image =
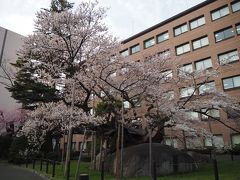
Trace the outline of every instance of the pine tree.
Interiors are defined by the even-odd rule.
[[[58,12],[59,13],[63,11],[68,10],[72,8],[74,3],[69,3],[68,1],[64,0],[52,0],[51,2],[50,11],[54,12]]]
[[[57,90],[48,86],[43,84],[43,83],[37,81],[34,77],[32,73],[33,73],[33,68],[23,68],[23,60],[19,59],[18,59],[16,63],[12,63],[13,66],[20,69],[17,73],[16,78],[12,87],[8,88],[8,90],[12,93],[12,97],[15,99],[20,103],[22,103],[22,107],[25,109],[32,109],[36,107],[37,103],[42,102],[46,103],[48,102],[57,101],[59,98],[59,94]]]
[[[22,65],[26,62],[22,59],[18,59],[16,63],[12,63],[13,66],[19,70],[16,76],[16,78],[12,87],[8,87],[7,89],[12,93],[12,97],[22,104],[23,109],[32,109],[36,107],[39,102],[47,103],[50,102],[55,102],[59,100],[59,93],[56,89],[46,85],[36,80],[33,75],[34,73],[34,66],[28,67],[24,67],[24,65]],[[60,12],[71,9],[73,7],[73,3],[69,3],[68,1],[64,0],[52,0],[51,3],[50,8],[49,10],[45,9],[47,11],[60,13]]]

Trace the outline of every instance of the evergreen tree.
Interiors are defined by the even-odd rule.
[[[32,109],[36,107],[37,103],[42,102],[46,103],[48,102],[57,101],[59,98],[59,94],[57,90],[48,86],[43,84],[44,83],[39,82],[34,78],[33,74],[34,68],[30,67],[27,68],[22,66],[24,62],[20,59],[18,59],[16,63],[12,65],[20,70],[17,73],[16,78],[12,87],[8,88],[8,90],[12,93],[12,97],[18,101],[20,103],[22,103],[22,107],[25,109]]]
[[[70,3],[66,0],[52,0],[51,2],[50,11],[54,12],[58,12],[58,13],[72,8],[74,3]]]
[[[19,69],[13,86],[6,88],[12,93],[12,97],[18,101],[20,103],[22,103],[23,108],[28,109],[32,109],[36,107],[38,102],[45,102],[43,103],[51,102],[55,102],[59,100],[59,94],[57,90],[40,82],[37,81],[33,74],[35,69],[33,65],[29,67],[25,67],[22,65],[26,62],[22,59],[18,59],[17,62],[12,64],[15,68]],[[71,9],[73,7],[73,3],[69,3],[67,0],[52,0],[51,3],[50,8],[49,10],[45,9],[47,11],[60,13],[60,12]]]

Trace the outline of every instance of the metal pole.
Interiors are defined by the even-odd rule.
[[[52,171],[52,177],[56,176],[55,175],[55,166],[56,164],[54,159],[52,167],[53,168]]]
[[[101,180],[104,180],[104,161],[102,161],[101,164]]]
[[[115,169],[116,175],[116,179],[119,180],[120,178],[120,174],[119,169],[120,171],[119,166],[119,159],[120,153],[119,155],[120,151],[119,153],[120,138],[120,123],[118,122],[117,130],[117,134],[116,149],[116,165]]]
[[[93,165],[95,171],[96,169],[96,132],[94,132],[94,141],[93,145],[94,143],[93,154],[93,158],[94,160],[93,159],[94,163],[94,167]]]
[[[152,129],[153,128],[149,127],[149,176],[152,177]]]
[[[153,180],[157,180],[156,166],[156,162],[154,160],[153,165]]]
[[[75,180],[78,180],[79,173],[80,167],[81,158],[83,150],[85,144],[86,134],[87,131],[85,127],[83,138],[83,142],[82,142],[80,151],[78,160],[77,167],[75,175]]]
[[[123,100],[122,98],[122,112],[121,113],[122,119],[121,134],[121,157],[120,161],[121,169],[121,179],[123,176],[123,157],[124,143],[124,116],[123,112],[124,114],[123,110],[124,112]]]
[[[219,180],[219,175],[218,170],[217,161],[215,157],[213,160],[214,172],[215,180]]]

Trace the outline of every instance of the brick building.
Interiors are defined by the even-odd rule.
[[[188,71],[197,70],[203,70],[214,67],[220,66],[220,77],[215,79],[213,84],[217,90],[226,92],[240,101],[240,63],[239,59],[240,45],[240,0],[207,0],[185,11],[147,29],[124,40],[121,54],[135,61],[143,60],[145,55],[152,55],[159,53],[167,57],[171,55],[170,59],[179,58],[181,59],[179,66]],[[200,120],[209,122],[205,128],[207,129],[211,127],[214,138],[220,148],[233,145],[240,143],[240,135],[231,130],[225,126],[213,120],[206,119],[203,115]],[[165,143],[173,146],[177,148],[194,148],[212,146],[212,142],[207,139],[199,137],[190,137],[184,136],[186,140],[184,145],[182,135],[178,135],[170,129],[165,129]],[[221,120],[228,119],[228,115],[224,112],[212,111],[212,115],[221,119]],[[230,125],[240,130],[240,123],[235,121],[231,121]],[[173,76],[178,75],[173,72]]]

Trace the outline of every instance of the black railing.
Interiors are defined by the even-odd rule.
[[[29,160],[27,157],[25,161],[26,167],[27,168],[28,168],[30,163],[32,163],[32,169],[35,169],[36,167],[36,163],[39,162],[40,166],[40,171],[43,171],[45,168],[45,171],[47,175],[49,172],[49,168],[50,168],[49,166],[53,167],[52,168],[52,177],[55,177],[56,169],[56,165],[60,165],[61,163],[57,161],[53,160],[45,159],[33,159]],[[44,164],[45,166],[45,167],[44,169]]]

